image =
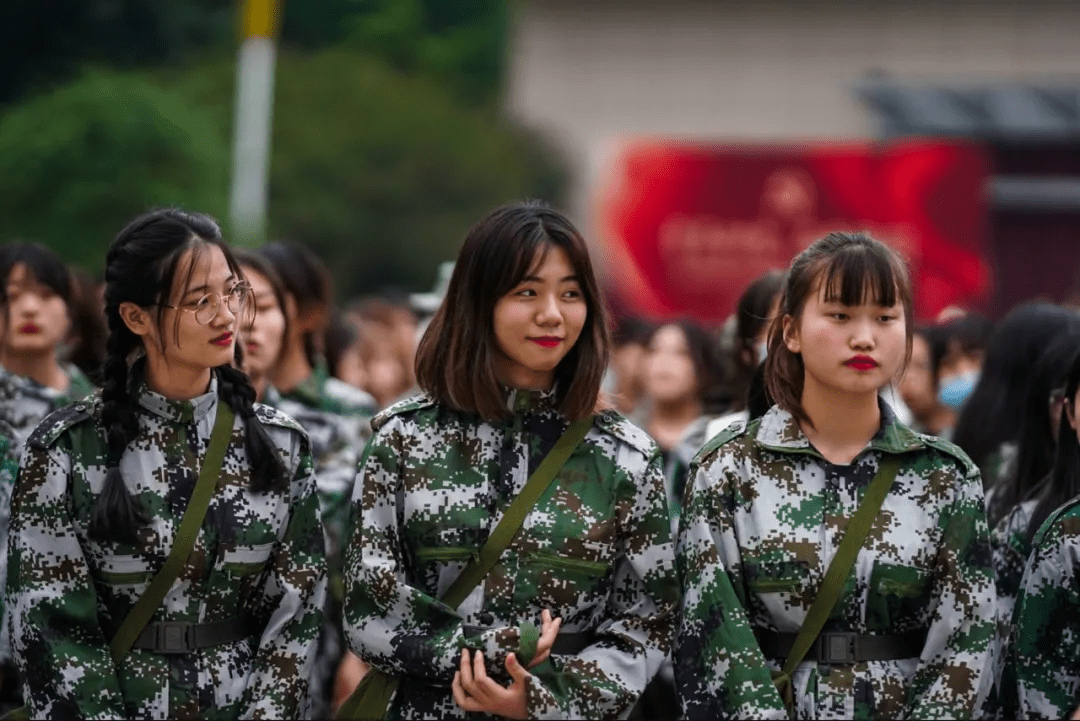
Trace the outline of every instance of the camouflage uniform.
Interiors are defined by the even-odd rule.
[[[8,423],[16,432],[16,454],[20,458],[28,436],[45,416],[58,409],[85,398],[94,393],[96,388],[75,365],[64,365],[63,370],[68,374],[70,381],[69,389],[63,392],[41,384],[30,378],[17,375],[0,367],[0,418]]]
[[[791,415],[775,406],[761,419],[727,429],[709,442],[694,461],[677,543],[677,561],[684,585],[684,606],[675,652],[676,680],[684,710],[691,719],[725,717],[786,718],[785,710],[771,683],[769,670],[779,670],[785,658],[768,659],[768,667],[751,629],[797,634],[847,526],[884,456],[901,455],[900,470],[824,630],[868,634],[892,634],[926,630],[922,657],[829,666],[805,659],[794,673],[796,716],[802,718],[970,718],[978,711],[991,688],[995,594],[979,472],[963,453],[949,442],[916,434],[898,422],[884,402],[880,431],[848,467],[831,464],[814,449]]]
[[[1018,713],[1021,718],[1036,719],[1068,717],[1080,703],[1080,497],[1076,497],[1054,512],[1035,536],[1032,552],[1025,569],[1014,611],[1013,651],[1005,677],[1015,677],[1019,704]]]
[[[215,380],[208,393],[189,401],[169,401],[138,383],[131,386],[139,406],[140,436],[129,444],[120,464],[125,482],[152,518],[135,546],[89,538],[89,518],[106,473],[107,444],[100,424],[101,400],[92,399],[52,413],[32,434],[20,471],[12,504],[10,575],[7,588],[16,659],[24,678],[27,702],[33,717],[132,718],[207,718],[296,717],[303,711],[308,691],[306,681],[321,620],[325,591],[325,560],[306,434],[291,419],[262,405],[256,414],[281,454],[291,479],[287,490],[252,494],[241,419],[236,419],[218,485],[188,563],[152,621],[203,622],[246,619],[256,630],[250,638],[173,656],[135,648],[115,665],[108,649],[113,634],[167,557],[205,455],[218,405]]]
[[[464,646],[484,651],[489,673],[503,684],[510,683],[504,667],[505,655],[519,650],[521,624],[539,624],[543,608],[563,619],[559,644],[577,638],[581,647],[569,654],[557,648],[550,663],[534,668],[526,695],[530,718],[624,718],[669,651],[678,591],[658,449],[645,433],[614,412],[600,413],[586,437],[531,512],[494,569],[456,610],[438,601],[480,547],[509,504],[568,425],[554,409],[552,393],[510,391],[506,402],[515,413],[511,422],[485,422],[473,414],[453,411],[422,395],[379,414],[354,490],[352,542],[346,548],[346,635],[351,649],[374,665],[404,677],[393,701],[392,715],[402,718],[464,717],[449,689]]]
[[[0,419],[0,584],[5,580],[7,572],[8,535],[10,516],[10,502],[18,467],[18,457],[15,450],[14,430]],[[9,665],[12,660],[10,641],[6,621],[0,627],[0,666]],[[2,594],[0,593],[0,615],[4,609]],[[0,585],[0,591],[4,587]]]
[[[687,427],[679,441],[665,456],[664,465],[665,487],[667,491],[668,506],[672,522],[672,530],[673,536],[677,531],[679,517],[681,513],[683,495],[689,468],[692,460],[708,439],[707,431],[713,416],[700,416]]]
[[[1003,650],[1009,639],[1014,608],[1025,566],[1032,549],[1027,539],[1027,530],[1038,499],[1025,501],[1013,507],[997,524],[991,532],[990,537],[997,595],[997,610],[998,642]],[[1007,654],[1002,650],[995,668],[995,680],[1000,690],[1002,669]]]

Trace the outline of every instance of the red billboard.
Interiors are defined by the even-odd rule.
[[[608,286],[623,310],[655,320],[687,315],[708,323],[722,322],[732,311],[744,287],[762,272],[787,266],[794,254],[832,230],[864,230],[901,251],[909,261],[914,283],[916,317],[929,319],[949,304],[982,309],[989,298],[991,277],[984,249],[987,227],[984,190],[989,160],[980,147],[969,143],[916,140],[885,143],[861,142],[813,145],[720,145],[644,142],[627,146],[617,160],[601,198],[602,241],[608,262]]]

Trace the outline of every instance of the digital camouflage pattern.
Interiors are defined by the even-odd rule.
[[[1055,719],[1069,717],[1080,704],[1080,496],[1067,503],[1050,516],[1035,536],[1033,548],[1023,576],[1014,611],[1013,653],[1008,664],[1015,669],[1007,669],[1005,678],[1015,678],[1019,717],[1029,719]]]
[[[14,430],[0,419],[0,585],[6,579],[7,569],[8,537],[10,517],[10,502],[18,467],[18,459],[15,448]],[[9,665],[12,660],[10,641],[6,623],[1,623],[0,628],[0,665]],[[0,614],[4,614],[3,596],[0,592]]]
[[[63,367],[70,380],[68,391],[59,391],[39,383],[33,379],[17,375],[0,367],[0,418],[14,429],[16,436],[16,454],[20,458],[28,436],[49,413],[92,395],[97,389],[76,366],[68,364]]]
[[[1029,500],[1016,505],[1000,520],[991,532],[990,537],[997,595],[997,610],[998,642],[1001,649],[995,668],[995,683],[1001,688],[1003,667],[1008,654],[1006,650],[1011,631],[1013,613],[1023,574],[1031,549],[1026,532],[1038,500]]]
[[[664,463],[664,473],[669,513],[671,517],[673,536],[677,531],[679,517],[681,513],[683,495],[690,465],[693,459],[709,438],[707,432],[713,416],[700,416],[688,426],[677,443],[666,456]]]
[[[659,451],[648,436],[616,413],[604,411],[531,512],[492,572],[456,610],[438,601],[486,539],[508,505],[569,424],[554,410],[552,393],[512,391],[507,406],[515,411],[512,422],[483,422],[477,415],[453,411],[422,396],[398,404],[379,415],[354,489],[352,542],[346,547],[346,636],[353,651],[376,666],[403,678],[392,703],[392,715],[399,718],[447,718],[467,715],[453,701],[450,686],[464,646],[484,651],[489,673],[503,684],[510,683],[503,663],[508,652],[521,653],[519,628],[526,623],[539,624],[543,608],[562,618],[561,637],[578,633],[595,634],[588,646],[576,654],[553,654],[551,664],[535,668],[526,693],[529,718],[624,718],[669,652],[678,591]]]
[[[882,402],[882,427],[849,467],[830,464],[814,449],[791,415],[775,406],[761,419],[726,430],[706,444],[692,466],[677,544],[677,559],[684,586],[683,612],[675,649],[676,683],[687,718],[786,718],[785,708],[770,681],[770,670],[778,670],[786,659],[764,659],[752,633],[754,628],[797,634],[844,533],[883,457],[900,454],[901,469],[867,537],[825,630],[873,634],[891,634],[926,629],[922,657],[831,666],[804,659],[793,675],[797,718],[971,718],[981,707],[991,687],[995,626],[995,594],[980,477],[972,462],[951,443],[915,433],[898,422],[889,407]]]
[[[320,625],[326,585],[324,551],[311,461],[305,434],[291,419],[262,405],[256,412],[291,474],[288,490],[255,494],[249,490],[250,467],[243,441],[243,423],[236,419],[217,488],[188,563],[151,621],[205,622],[248,617],[261,632],[250,638],[175,656],[133,649],[116,665],[108,649],[114,632],[166,559],[195,484],[218,407],[215,380],[209,392],[190,401],[169,401],[140,384],[132,386],[139,405],[141,434],[125,451],[120,466],[124,481],[152,518],[134,545],[93,540],[86,534],[92,508],[105,480],[107,447],[100,421],[100,399],[77,404],[50,415],[32,435],[21,467],[12,504],[10,572],[7,589],[16,660],[25,679],[26,698],[32,717],[229,719],[258,717],[295,718],[305,710],[308,674]]]

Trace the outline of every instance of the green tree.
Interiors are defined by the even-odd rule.
[[[70,261],[96,272],[102,267],[105,248],[127,220],[152,206],[179,205],[220,215],[226,208],[229,156],[226,138],[212,113],[192,107],[183,94],[162,88],[136,75],[93,70],[66,86],[34,98],[10,110],[0,118],[0,240],[17,237],[44,242]]]

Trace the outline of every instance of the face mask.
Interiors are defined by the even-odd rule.
[[[767,357],[768,349],[767,341],[761,341],[756,344],[754,349],[757,362],[759,364],[763,363]]]
[[[972,370],[953,377],[939,388],[938,398],[941,403],[954,409],[959,409],[969,397],[977,383],[979,378],[979,371]]]

